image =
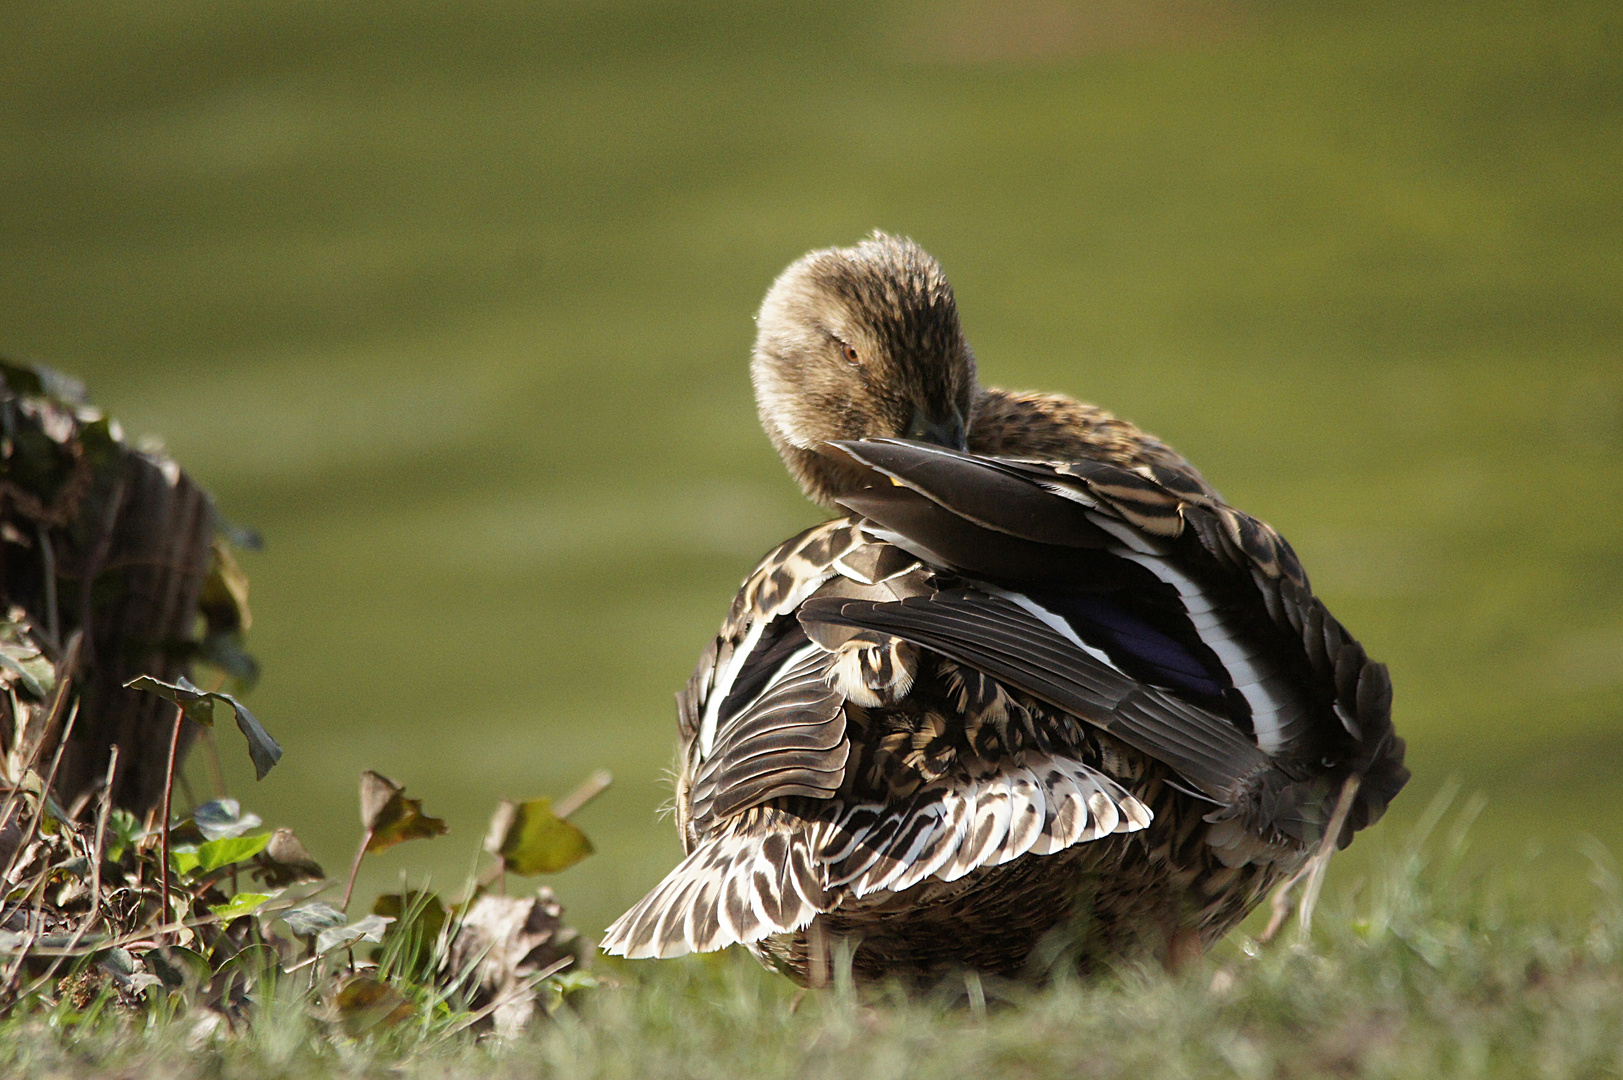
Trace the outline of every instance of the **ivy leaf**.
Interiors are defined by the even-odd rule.
[[[325,901],[315,901],[282,912],[281,917],[295,935],[301,937],[307,937],[345,924],[346,918],[343,912]]]
[[[138,842],[145,834],[141,821],[129,811],[116,807],[110,814],[108,820],[108,831],[111,840],[105,853],[106,861],[116,863],[121,859],[124,851]]]
[[[173,871],[182,876],[188,875],[198,868],[201,862],[196,846],[186,845],[171,848],[170,857],[170,864]]]
[[[262,819],[257,815],[250,813],[244,814],[237,799],[223,798],[207,802],[197,807],[192,816],[195,825],[206,841],[238,836],[262,824]]]
[[[550,798],[541,798],[518,803],[503,800],[493,817],[486,848],[502,859],[506,871],[526,876],[563,870],[592,854],[594,849],[585,835],[577,826],[553,813]]]
[[[171,991],[185,988],[194,990],[207,984],[213,972],[208,959],[197,951],[177,945],[151,949],[144,953],[142,958],[147,968]]]
[[[407,840],[440,836],[448,831],[444,820],[424,815],[420,800],[404,798],[402,786],[378,773],[368,770],[361,775],[360,788],[361,820],[369,835],[365,851],[376,854]]]
[[[283,753],[281,746],[264,728],[248,709],[232,695],[222,693],[215,696],[231,705],[234,711],[237,725],[247,740],[251,759],[255,767],[257,779],[262,779],[280,759]]]
[[[216,697],[230,705],[237,715],[237,729],[248,742],[248,757],[253,758],[253,779],[265,781],[265,775],[282,757],[282,743],[275,740],[255,716],[248,711],[248,707],[228,693],[219,693]]]
[[[182,674],[176,683],[167,683],[148,675],[141,675],[124,684],[125,688],[151,693],[178,705],[188,719],[205,727],[212,727],[214,722],[213,711],[213,701],[210,695],[196,687]]]
[[[201,589],[198,602],[199,608],[211,626],[218,632],[240,633],[251,628],[252,619],[249,604],[249,580],[231,554],[228,543],[216,536],[211,548],[212,559],[208,574]]]
[[[262,834],[257,836],[228,837],[204,843],[197,848],[198,872],[207,873],[252,858],[264,850],[271,840],[271,834]]]
[[[226,904],[209,906],[210,912],[226,921],[251,913],[271,899],[271,894],[255,893],[237,893]]]
[[[38,650],[25,645],[8,643],[0,647],[0,666],[17,678],[28,693],[38,700],[46,700],[54,688],[55,678],[54,669]]]
[[[362,941],[381,942],[388,925],[396,920],[391,917],[375,915],[366,916],[354,923],[325,930],[318,935],[316,943],[316,954],[324,954],[335,949],[350,946]]]
[[[250,757],[254,764],[257,779],[262,779],[279,760],[284,751],[247,708],[230,693],[200,690],[182,674],[175,683],[167,683],[148,675],[142,675],[124,684],[126,688],[152,693],[177,704],[187,718],[205,727],[212,727],[214,722],[213,707],[215,702],[224,702],[233,708],[237,725],[247,740]]]

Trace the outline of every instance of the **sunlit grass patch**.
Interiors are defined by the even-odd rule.
[[[449,1011],[352,1036],[290,978],[269,978],[255,990],[251,1017],[239,1026],[201,1025],[185,1013],[137,1013],[105,1003],[78,1013],[61,1008],[17,1015],[0,1027],[0,1069],[31,1075],[219,1076],[650,1077],[1240,1077],[1552,1077],[1616,1075],[1623,1066],[1623,891],[1609,853],[1589,847],[1596,886],[1589,911],[1552,919],[1531,914],[1528,900],[1538,883],[1467,869],[1465,836],[1475,808],[1469,804],[1385,859],[1381,874],[1324,902],[1308,940],[1292,929],[1268,947],[1237,934],[1187,975],[1127,967],[1091,984],[1064,980],[1046,987],[948,980],[931,993],[843,989],[806,993],[735,953],[666,963],[597,964],[604,983],[507,1040],[462,1031]],[[1438,805],[1422,828],[1444,818]]]

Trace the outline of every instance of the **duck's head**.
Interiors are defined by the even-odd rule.
[[[975,361],[962,333],[952,291],[939,264],[913,241],[878,232],[855,246],[813,251],[789,266],[772,285],[757,316],[758,332],[752,359],[752,378],[762,425],[809,499],[836,510],[836,498],[860,485],[866,475],[838,456],[827,456],[819,450],[832,441],[883,437],[919,439],[963,450],[966,424],[975,391]]]

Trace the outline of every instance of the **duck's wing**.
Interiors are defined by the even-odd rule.
[[[891,601],[927,590],[928,571],[906,551],[865,535],[856,519],[844,517],[815,526],[772,551],[744,583],[719,634],[707,648],[687,686],[677,696],[684,788],[677,806],[685,837],[690,843],[725,819],[771,800],[791,796],[829,798],[840,788],[850,751],[844,706],[848,700],[872,707],[905,695],[913,677],[912,649],[895,639],[804,625],[795,617],[799,608],[814,595]]]
[[[1048,855],[1109,835],[1146,828],[1150,810],[1112,778],[1087,763],[1058,754],[1030,753],[975,778],[959,777],[925,785],[899,799],[866,787],[860,795],[842,786],[852,751],[844,714],[847,701],[869,695],[906,696],[912,677],[892,635],[859,637],[830,623],[796,618],[801,609],[820,601],[888,604],[931,593],[931,573],[904,549],[872,538],[855,518],[821,524],[781,546],[746,580],[723,627],[678,700],[684,758],[676,805],[688,855],[662,882],[604,932],[603,950],[633,958],[678,956],[804,929],[818,912],[830,910],[848,898],[908,888],[928,878],[950,881],[1027,854]]]
[[[813,643],[793,615],[801,603],[840,572],[840,558],[865,544],[851,519],[839,519],[811,528],[774,549],[744,583],[718,636],[704,652],[687,686],[677,695],[678,721],[688,787],[682,816],[696,831],[773,798],[794,795],[828,798],[840,786],[848,753],[842,695],[831,688],[827,677],[833,657]]]
[[[964,586],[892,603],[815,601],[803,606],[801,618],[889,633],[944,654],[1085,718],[1177,770],[1192,786],[1268,828],[1307,840],[1318,834],[1345,776],[1357,773],[1362,785],[1342,840],[1375,819],[1407,779],[1402,742],[1391,730],[1389,677],[1313,596],[1293,551],[1270,527],[1149,466],[1134,470],[1094,461],[1047,464],[992,459],[900,440],[840,443],[837,450],[871,472],[875,482],[841,501],[875,523],[866,528],[961,579]]]

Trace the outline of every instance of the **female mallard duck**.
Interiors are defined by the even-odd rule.
[[[1292,549],[1268,526],[1228,506],[1189,463],[1131,425],[1069,398],[982,389],[941,267],[912,242],[878,234],[853,248],[812,252],[785,270],[764,299],[751,369],[764,428],[808,496],[843,515],[782,544],[750,575],[678,702],[681,760],[675,807],[687,858],[606,932],[603,949],[629,957],[666,957],[742,943],[800,982],[823,982],[833,949],[844,949],[856,978],[925,977],[960,967],[1001,975],[1038,974],[1066,955],[1080,965],[1137,954],[1185,955],[1222,937],[1278,881],[1302,868],[1338,816],[1337,844],[1378,818],[1409,776],[1390,719],[1389,676],[1315,599]]]

